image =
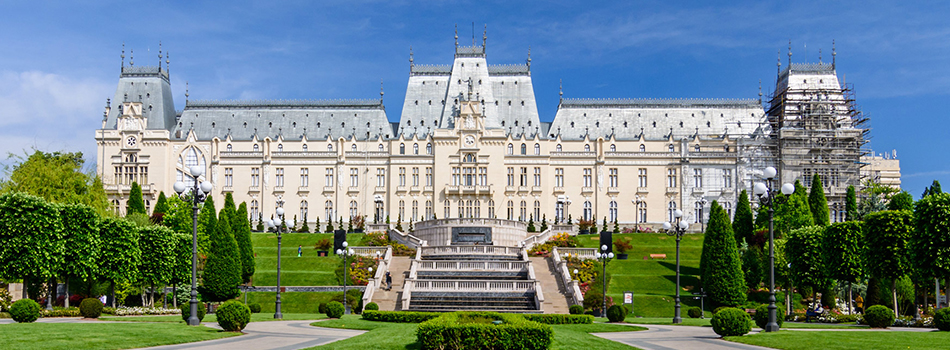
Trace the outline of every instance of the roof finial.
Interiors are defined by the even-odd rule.
[[[474,24],[474,20],[472,23],[472,46],[474,49],[475,45],[475,39]]]
[[[487,24],[484,25],[483,38],[483,50],[486,46],[487,42]]]
[[[792,51],[791,40],[789,40],[788,53],[787,52],[788,57],[788,61],[789,67],[791,64]]]
[[[758,90],[759,101],[760,105],[762,102],[762,95],[763,97],[762,88],[762,82],[760,78],[759,83],[759,92]]]
[[[781,55],[780,48],[777,52],[777,75],[781,73]]]
[[[414,63],[413,54],[412,46],[410,44],[410,56],[409,58],[410,68],[412,68],[414,67]]]
[[[529,72],[530,72],[531,62],[531,49],[529,45],[528,52],[528,56],[526,60],[526,64]]]
[[[833,38],[832,55],[833,58],[832,63],[832,69],[835,69],[836,59],[836,48],[835,41]]]
[[[822,62],[822,50],[823,49],[819,48],[819,64],[823,63]]]
[[[380,85],[380,103],[384,102],[383,101],[384,90],[383,87],[383,81],[381,78]]]
[[[121,68],[124,68],[125,49],[125,45],[123,41],[122,45],[121,62]]]
[[[134,49],[130,49],[130,66],[134,66]]]
[[[190,95],[189,90],[189,83],[190,82],[186,81],[186,91],[185,95],[186,99],[186,104],[187,106],[188,99]]]
[[[162,54],[162,44],[160,40],[159,47],[159,51],[158,55],[159,61],[158,59],[159,65],[159,72],[161,72],[162,62],[163,55]]]
[[[168,52],[166,52],[166,57],[165,55],[166,61],[165,59],[166,69],[166,73],[170,73],[170,53]]]
[[[455,37],[455,42],[456,50],[458,47],[458,37],[457,22],[455,25],[455,34],[454,39]]]
[[[563,101],[563,83],[562,79],[559,79],[559,100],[562,101]]]

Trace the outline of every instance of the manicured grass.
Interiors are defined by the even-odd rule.
[[[333,234],[284,233],[282,237],[281,250],[281,284],[285,286],[316,286],[339,285],[335,275],[334,270],[339,266],[341,259],[332,253],[325,257],[318,257],[314,246],[320,239],[327,239],[333,242]],[[276,286],[277,246],[276,234],[270,233],[252,233],[251,238],[255,254],[255,274],[252,279],[252,284],[258,286]],[[363,234],[347,234],[347,241],[352,246],[358,245],[363,238]],[[302,256],[298,258],[297,253],[298,246],[302,246]]]
[[[236,336],[240,333],[224,332],[207,327],[190,327],[183,324],[159,323],[25,323],[0,325],[0,343],[4,349],[67,349],[71,350],[90,349],[123,349],[186,343]]]
[[[342,292],[286,292],[281,293],[282,313],[296,313],[315,314],[319,313],[319,304],[329,302],[334,295],[342,295]],[[259,303],[262,308],[261,313],[267,313],[274,314],[275,308],[276,292],[250,292],[248,295],[248,303]],[[243,300],[243,296],[238,299]]]
[[[784,322],[781,327],[784,329],[845,329],[868,328],[866,325],[856,325],[852,323],[842,323],[838,324],[828,323],[812,323],[790,322]],[[674,325],[672,322],[672,317],[668,318],[644,318],[628,317],[625,321],[628,323],[654,325]],[[697,326],[710,327],[711,314],[707,314],[708,317],[704,319],[696,319],[685,317],[680,325],[687,326]]]
[[[102,320],[107,321],[138,322],[184,323],[180,315],[165,315],[163,316],[124,316],[118,317],[114,316],[106,317],[101,317]],[[318,320],[327,318],[325,314],[299,313],[283,313],[283,320]],[[263,313],[255,313],[251,314],[251,322],[277,321],[273,317],[273,312]],[[216,322],[216,318],[214,314],[204,316],[203,323],[211,323]]]
[[[737,337],[726,337],[726,340],[747,344],[790,350],[820,349],[843,350],[853,349],[858,350],[874,349],[878,350],[901,349],[950,349],[950,332],[904,332],[882,331],[822,331],[818,332],[794,331],[781,331],[774,333],[761,333]]]
[[[368,330],[365,334],[318,347],[314,349],[419,349],[419,345],[416,341],[416,331],[419,324],[409,323],[390,323],[367,321],[361,319],[356,315],[346,315],[341,319],[316,322],[311,325],[323,327]],[[637,331],[646,329],[641,327],[611,324],[596,323],[588,325],[552,325],[554,332],[554,341],[551,349],[570,350],[588,350],[592,347],[599,349],[634,349],[633,347],[594,336],[588,333],[608,332]]]

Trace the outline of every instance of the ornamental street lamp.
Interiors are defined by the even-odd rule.
[[[609,261],[614,258],[614,253],[608,251],[608,247],[602,244],[600,253],[595,253],[596,258],[602,262],[603,275],[601,276],[602,280],[602,284],[603,308],[601,311],[601,317],[604,317],[606,314],[607,305],[606,286],[606,266]]]
[[[680,210],[675,210],[673,215],[675,219],[674,223],[667,222],[663,223],[663,228],[669,236],[676,236],[676,279],[675,302],[675,309],[673,321],[674,324],[682,323],[681,313],[680,292],[680,246],[681,240],[689,225],[686,221],[682,220],[683,212]]]
[[[378,195],[374,195],[374,202],[376,207],[376,211],[374,220],[374,224],[378,224],[380,219],[381,219],[383,210],[383,204],[384,200],[382,195],[376,194]]]
[[[192,269],[190,309],[190,315],[187,321],[188,325],[195,326],[200,324],[197,314],[198,303],[197,298],[197,223],[199,208],[199,203],[203,203],[214,187],[210,182],[206,181],[199,183],[199,179],[203,174],[204,168],[198,165],[190,167],[190,175],[186,175],[193,179],[191,187],[187,187],[183,182],[179,181],[172,185],[175,191],[182,200],[190,201],[193,205],[193,240]]]
[[[753,188],[754,192],[763,204],[768,206],[769,220],[769,249],[770,271],[770,292],[768,309],[769,317],[769,321],[765,328],[765,332],[775,332],[779,330],[779,326],[777,322],[777,317],[775,301],[775,272],[774,241],[774,204],[777,202],[785,202],[786,197],[776,198],[773,188],[773,180],[777,174],[775,167],[768,167],[763,170],[763,178],[767,181],[764,183],[756,183]],[[793,184],[786,183],[781,186],[781,193],[787,196],[793,194],[795,189]]]
[[[641,197],[640,195],[636,195],[634,199],[630,201],[635,205],[635,218],[636,232],[639,232],[639,224],[641,221],[645,221],[645,217],[640,217],[640,213],[641,205],[645,205],[645,197]]]
[[[353,250],[348,248],[348,242],[345,241],[342,243],[343,249],[337,249],[335,253],[339,256],[342,256],[343,260],[344,269],[343,288],[343,298],[344,302],[343,303],[345,308],[344,313],[346,314],[350,314],[350,308],[347,302],[346,297],[348,273],[347,274],[348,260],[348,256],[354,254]]]
[[[700,207],[698,213],[698,220],[701,225],[701,234],[704,234],[704,211],[705,205],[709,203],[708,202],[706,198],[700,198],[700,200],[696,203],[700,203]]]
[[[280,282],[281,268],[281,252],[282,232],[282,228],[287,222],[283,220],[284,210],[282,207],[283,201],[278,199],[279,206],[276,210],[277,217],[272,220],[268,220],[267,225],[272,228],[276,228],[278,244],[277,267],[277,284],[274,319],[282,319],[281,300],[281,286]],[[291,224],[295,226],[295,223]]]

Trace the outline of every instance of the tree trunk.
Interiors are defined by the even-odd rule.
[[[111,307],[114,308],[116,307],[115,285],[115,284],[114,280],[110,281],[109,296],[110,294],[111,302]]]
[[[64,279],[65,281],[65,293],[64,306],[67,308],[71,307],[70,306],[69,302],[70,304],[69,296],[70,298],[69,291],[69,280],[67,275]]]
[[[23,299],[28,299],[28,294],[27,290],[28,280],[27,278],[23,278],[22,280],[21,297]]]
[[[177,309],[178,308],[177,301],[177,283],[174,283],[173,286],[172,299],[173,303],[173,307]]]
[[[897,278],[894,278],[892,282],[892,293],[894,308],[895,317],[899,317],[898,307],[897,296],[896,290]]]
[[[853,314],[852,300],[853,300],[852,284],[854,284],[850,281],[848,281],[848,299],[847,303],[848,311],[848,315]]]

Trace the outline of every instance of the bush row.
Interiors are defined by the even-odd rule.
[[[549,325],[527,320],[523,315],[505,314],[490,312],[452,312],[422,323],[417,330],[417,339],[423,349],[547,349],[553,341],[553,330]],[[501,321],[500,324],[478,322],[485,319]]]
[[[384,322],[403,323],[421,323],[445,314],[442,313],[430,312],[393,311],[364,310],[362,316],[363,320]]]
[[[578,315],[574,314],[570,315],[558,314],[524,314],[523,317],[528,320],[545,324],[592,324],[594,320],[594,317],[590,315]]]

